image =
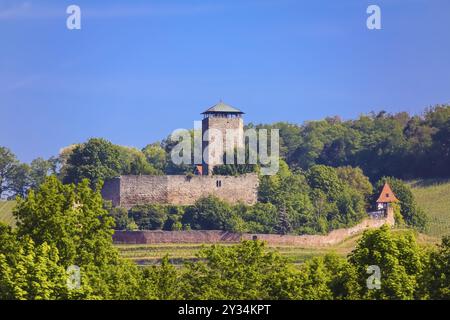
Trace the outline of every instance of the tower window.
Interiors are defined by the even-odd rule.
[[[386,197],[389,198],[389,193],[386,193]]]
[[[221,180],[217,180],[216,183],[216,187],[221,187],[222,185],[222,181]]]

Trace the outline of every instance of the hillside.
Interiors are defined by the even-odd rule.
[[[12,214],[12,211],[15,205],[15,201],[0,201],[0,221],[9,225],[14,226],[15,223],[14,218]]]
[[[417,180],[409,182],[417,202],[425,211],[430,218],[430,222],[428,234],[434,236],[440,237],[444,235],[450,235],[450,179],[430,179],[428,180]]]

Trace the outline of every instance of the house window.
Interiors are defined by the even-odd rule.
[[[386,197],[389,198],[389,193],[386,193]]]
[[[221,187],[222,185],[222,181],[221,180],[217,180],[216,183],[216,187]]]

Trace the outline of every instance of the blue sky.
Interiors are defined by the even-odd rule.
[[[278,121],[303,122],[337,114],[346,119],[375,110],[420,112],[430,105],[450,102],[450,0],[331,0],[297,1],[293,0],[153,1],[90,1],[0,0],[0,145],[9,147],[23,161],[56,155],[61,147],[84,141],[91,137],[103,137],[115,143],[139,147],[163,138],[176,128],[191,128],[201,112],[221,99],[246,112],[246,122],[267,123]],[[82,12],[82,30],[69,31],[66,27],[66,7],[71,4],[80,5]],[[369,31],[366,27],[366,9],[369,4],[379,4],[382,14],[382,30]]]

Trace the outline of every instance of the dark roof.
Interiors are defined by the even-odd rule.
[[[375,202],[380,203],[386,203],[397,202],[399,201],[396,197],[389,185],[388,183],[385,183],[382,190],[380,195],[377,201]]]
[[[215,113],[228,113],[243,114],[243,112],[233,107],[222,102],[219,102],[219,103],[213,106],[202,113],[202,114]]]

